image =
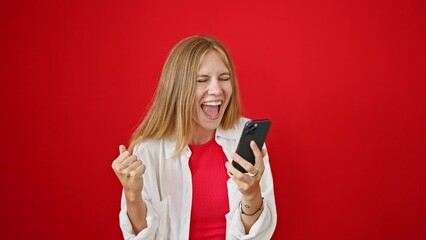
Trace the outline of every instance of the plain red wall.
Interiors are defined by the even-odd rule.
[[[121,239],[118,216],[121,187],[110,166],[117,154],[119,144],[127,143],[132,131],[142,117],[154,91],[167,53],[177,41],[192,34],[210,34],[220,39],[229,49],[235,60],[246,117],[269,118],[273,121],[272,131],[267,140],[273,170],[279,220],[274,239],[426,239],[426,188],[425,184],[426,156],[426,10],[425,1],[358,1],[241,1],[4,1],[0,4],[1,88],[1,220],[1,239]]]

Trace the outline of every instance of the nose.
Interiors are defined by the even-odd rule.
[[[213,80],[212,78],[210,82],[209,80],[208,93],[208,94],[213,95],[218,95],[222,92],[219,81],[218,79],[214,78]]]

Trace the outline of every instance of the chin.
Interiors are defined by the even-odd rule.
[[[221,120],[218,120],[214,121],[204,122],[201,126],[206,129],[211,130],[215,130],[220,126]]]
[[[197,121],[199,126],[204,129],[209,130],[215,130],[220,126],[222,118],[222,116],[218,118],[213,120],[214,119],[205,118],[207,117],[203,116],[202,117],[198,119],[201,121]]]

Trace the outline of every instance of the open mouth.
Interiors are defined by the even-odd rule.
[[[222,101],[211,101],[207,102],[203,102],[201,105],[201,107],[207,118],[211,119],[215,119],[219,117],[220,110],[221,104],[222,106]]]

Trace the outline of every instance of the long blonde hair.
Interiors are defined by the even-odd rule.
[[[203,57],[208,51],[214,51],[218,52],[229,71],[232,85],[232,95],[228,106],[221,121],[221,127],[224,129],[230,129],[237,122],[241,115],[240,99],[234,66],[231,58],[228,52],[220,42],[209,36],[191,36],[181,41],[173,47],[164,65],[157,90],[151,106],[145,117],[133,134],[131,140],[130,149],[132,149],[138,144],[147,139],[153,139],[170,138],[177,142],[176,152],[180,152],[189,143],[191,139],[193,128],[193,110],[195,102],[196,76]]]

